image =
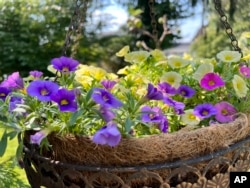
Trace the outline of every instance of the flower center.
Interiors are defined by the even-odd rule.
[[[2,97],[6,96],[6,94],[4,93],[0,93],[1,98]]]
[[[216,83],[212,80],[210,80],[208,83],[209,86],[212,86]]]
[[[40,91],[41,95],[45,96],[46,94],[47,96],[49,92],[45,89],[43,89]]]
[[[70,103],[65,99],[64,99],[60,101],[60,105],[66,105]]]
[[[225,109],[224,109],[220,112],[224,115],[227,115],[228,113],[229,112]]]
[[[174,63],[175,67],[180,67],[181,66],[181,62],[178,61]]]
[[[225,60],[232,60],[233,59],[232,56],[228,55],[226,55],[225,58]]]
[[[193,120],[197,118],[192,114],[190,114],[189,117],[189,119]]]
[[[168,84],[169,83],[172,85],[175,81],[176,80],[172,77],[171,76],[168,80]]]
[[[63,67],[62,72],[69,72],[69,68],[67,67]]]
[[[188,93],[187,92],[183,90],[182,92],[181,90],[181,95],[184,96]]]
[[[208,115],[208,111],[207,110],[203,110],[202,113],[202,115],[205,115],[203,116]]]

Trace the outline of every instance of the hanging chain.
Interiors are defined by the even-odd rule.
[[[243,55],[241,48],[238,46],[238,42],[234,34],[233,35],[233,30],[227,20],[227,17],[222,9],[221,0],[214,0],[215,8],[218,13],[220,16],[220,20],[224,26],[226,33],[230,39],[231,41],[231,45],[233,46],[234,50],[239,52],[239,54],[240,52],[242,57]]]
[[[158,40],[158,36],[157,23],[155,17],[154,2],[154,0],[149,0],[148,3],[150,10],[151,23],[152,29],[152,34],[155,42],[159,41]]]
[[[85,34],[83,32],[83,22],[85,21],[87,13],[87,10],[88,4],[90,0],[75,0],[75,6],[74,10],[69,26],[64,43],[62,50],[62,55],[67,55],[67,52],[68,48],[76,42],[74,39],[74,38],[76,39],[78,34],[78,36]]]

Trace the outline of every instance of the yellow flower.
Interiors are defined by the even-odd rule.
[[[221,51],[221,52],[217,54],[217,58],[223,62],[228,62],[228,63],[232,62],[236,62],[240,61],[241,57],[241,54],[237,51]]]
[[[232,81],[233,85],[235,91],[237,96],[240,97],[245,97],[247,93],[248,89],[245,81],[240,76],[236,75],[234,75],[234,77]]]
[[[79,69],[78,70],[77,69],[75,73],[77,77],[84,76],[89,76],[98,81],[100,81],[105,78],[106,75],[108,74],[104,69],[97,67],[85,65],[81,65]]]
[[[247,55],[241,58],[241,60],[249,60],[250,58],[250,54],[248,55]]]
[[[124,56],[124,60],[127,62],[129,62],[133,64],[134,63],[141,63],[145,61],[150,55],[150,53],[146,51],[137,51],[129,53]]]
[[[181,80],[182,82],[182,76],[176,72],[172,71],[171,71],[169,72],[168,72],[162,75],[160,79],[161,82],[166,82],[173,86],[173,87],[178,88],[180,85]]]
[[[181,120],[184,124],[194,126],[199,124],[200,122],[200,118],[194,115],[193,113],[193,109],[188,109],[190,110],[186,110],[185,109],[184,114],[181,115]]]
[[[92,84],[93,78],[89,77],[91,76],[86,76],[84,75],[80,76],[76,75],[75,78],[75,80],[81,84],[82,84],[85,89],[90,89]]]
[[[130,50],[129,46],[127,45],[123,47],[120,51],[116,53],[116,56],[121,57],[125,56]]]
[[[152,56],[153,56],[156,61],[161,61],[166,60],[166,56],[165,56],[164,52],[158,49],[156,49],[150,52]]]
[[[168,64],[169,64],[171,68],[176,69],[178,69],[184,67],[188,64],[188,61],[178,56],[169,56],[168,60]]]
[[[209,63],[203,63],[205,64],[201,64],[193,75],[193,78],[199,81],[203,78],[204,75],[210,72],[213,72],[214,68],[213,64]]]

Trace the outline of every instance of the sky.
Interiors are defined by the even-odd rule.
[[[101,15],[106,13],[111,14],[113,18],[111,19],[110,17],[110,23],[112,23],[112,27],[109,27],[108,30],[104,29],[108,32],[112,32],[118,30],[121,25],[125,24],[128,18],[128,14],[124,8],[113,1],[111,6],[109,6],[102,10],[103,11],[97,10],[94,14],[98,17],[96,18],[101,17],[101,19],[106,19],[103,17],[99,15]],[[199,29],[201,26],[201,17],[202,19],[201,12],[201,7],[199,7],[195,10],[196,14],[195,15],[186,19],[181,21],[180,23],[181,23],[180,27],[182,39],[178,40],[178,42],[182,43],[191,42]]]

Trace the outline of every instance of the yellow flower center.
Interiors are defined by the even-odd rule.
[[[209,87],[210,86],[212,86],[216,83],[212,80],[208,82]]]
[[[229,61],[233,59],[231,55],[227,55],[224,57],[226,58],[224,59]]]
[[[60,101],[60,105],[66,105],[70,103],[65,99],[64,99]]]
[[[208,111],[207,110],[203,110],[202,113],[202,115],[207,115],[208,113]]]
[[[194,120],[197,118],[192,114],[191,113],[188,117],[189,119]]]
[[[47,95],[49,93],[46,89],[42,89],[40,93],[42,93],[40,94],[44,96]]]
[[[69,68],[67,67],[63,67],[62,72],[69,72]]]
[[[174,63],[175,68],[176,67],[180,67],[181,66],[181,62],[177,61]]]
[[[4,93],[0,93],[1,98],[2,97],[6,96],[6,94]]]
[[[229,112],[225,109],[224,109],[220,112],[224,115],[227,115],[228,113]]]
[[[168,82],[169,84],[173,84],[175,81],[176,80],[172,77],[170,77],[169,79],[168,77]]]

